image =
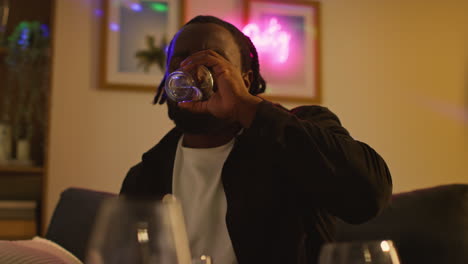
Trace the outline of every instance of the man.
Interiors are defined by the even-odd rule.
[[[157,145],[143,155],[142,161],[131,169],[124,181],[120,194],[132,196],[150,196],[159,197],[170,192],[181,200],[193,257],[205,254],[212,256],[214,264],[249,263],[315,263],[322,243],[333,240],[334,221],[336,217],[351,223],[360,223],[372,218],[388,203],[391,193],[391,176],[383,159],[369,146],[353,139],[334,114],[321,106],[303,106],[290,111],[257,97],[265,88],[265,82],[260,74],[257,53],[251,41],[231,24],[210,16],[199,16],[188,22],[175,36],[169,45],[166,75],[179,68],[188,70],[199,65],[209,68],[215,79],[215,93],[206,101],[177,103],[167,100],[169,116],[176,125]],[[164,103],[163,80],[154,102]]]

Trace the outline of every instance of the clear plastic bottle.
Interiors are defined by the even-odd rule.
[[[165,90],[168,97],[172,100],[177,102],[190,101],[196,101],[207,100],[213,93],[213,87],[214,81],[211,73],[205,66],[199,66],[194,68],[189,72],[184,71],[179,69],[169,74],[165,82]]]

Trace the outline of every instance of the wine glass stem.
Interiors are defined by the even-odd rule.
[[[141,259],[141,263],[144,264],[149,264],[150,262],[150,251],[148,243],[140,243]]]

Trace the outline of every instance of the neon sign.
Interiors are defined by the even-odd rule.
[[[283,63],[287,61],[289,56],[291,35],[285,31],[284,31],[276,18],[271,18],[268,23],[266,29],[262,32],[259,26],[255,23],[250,23],[244,27],[242,31],[245,35],[249,36],[256,47],[260,52],[268,54],[272,58],[274,62]]]

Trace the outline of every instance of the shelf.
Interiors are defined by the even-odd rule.
[[[0,173],[4,172],[17,173],[30,173],[39,174],[44,172],[44,168],[43,167],[25,166],[1,166],[0,164]]]

